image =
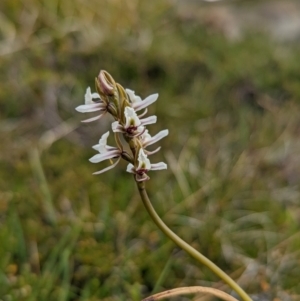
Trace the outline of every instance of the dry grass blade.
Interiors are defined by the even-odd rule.
[[[191,287],[186,287],[178,288],[159,293],[148,297],[142,300],[143,301],[152,301],[159,300],[185,294],[192,294],[196,293],[211,294],[224,300],[229,301],[238,301],[237,299],[224,292],[217,289],[205,287],[197,286],[193,286]]]

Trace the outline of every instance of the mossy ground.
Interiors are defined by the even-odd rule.
[[[167,171],[150,173],[151,179],[147,186],[154,206],[169,226],[238,281],[250,293],[269,292],[274,297],[286,294],[298,300],[300,293],[299,212],[300,149],[299,134],[300,95],[298,53],[299,45],[275,43],[262,33],[250,32],[238,41],[230,41],[207,24],[181,18],[175,6],[166,1],[52,1],[32,0],[24,2],[7,0],[0,3],[0,36],[1,40],[0,75],[0,140],[0,300],[37,300],[41,301],[88,300],[138,300],[154,292],[169,288],[192,285],[208,285],[226,289],[216,276],[178,249],[156,229],[143,207],[133,180],[122,164],[105,175],[91,176],[101,167],[87,162],[94,153],[91,148],[110,124],[103,122],[92,125],[80,125],[81,115],[73,109],[82,102],[86,87],[91,86],[100,69],[106,69],[123,86],[133,89],[143,97],[157,91],[160,95],[159,100],[149,111],[158,115],[158,123],[150,128],[152,134],[168,127],[170,134],[162,143],[162,151],[153,157],[153,161],[166,161],[170,167]]]

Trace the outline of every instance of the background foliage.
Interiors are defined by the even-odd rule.
[[[94,77],[104,68],[123,86],[133,89],[143,97],[155,92],[160,94],[159,100],[150,110],[158,116],[158,123],[150,128],[153,133],[168,127],[171,134],[162,142],[163,150],[153,161],[165,160],[169,166],[168,171],[153,173],[147,187],[155,208],[171,228],[225,270],[249,292],[257,294],[266,293],[270,300],[300,300],[299,209],[300,149],[299,136],[300,90],[297,40],[286,42],[275,40],[257,26],[236,35],[237,23],[228,28],[228,9],[250,10],[255,4],[244,1],[221,5],[162,1],[30,0],[5,0],[0,2],[0,143],[0,300],[60,300],[140,300],[151,293],[180,286],[205,285],[226,289],[210,271],[198,265],[162,235],[148,217],[140,201],[132,178],[124,172],[125,164],[104,175],[91,176],[99,168],[87,161],[94,153],[91,147],[109,127],[109,120],[87,125],[80,124],[81,115],[73,110],[81,103],[87,86],[93,87]]]

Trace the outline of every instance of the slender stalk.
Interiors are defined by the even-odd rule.
[[[153,207],[146,191],[144,182],[137,182],[137,184],[142,201],[152,219],[161,231],[167,236],[176,244],[189,254],[199,262],[203,264],[222,279],[226,283],[241,297],[243,301],[253,301],[242,288],[231,278],[223,271],[211,261],[183,240],[171,230],[168,227],[161,219],[158,215]]]
[[[237,299],[226,293],[220,290],[207,287],[196,286],[192,287],[183,287],[165,291],[148,297],[142,300],[143,301],[154,301],[172,297],[181,295],[186,294],[202,293],[203,294],[210,294],[220,298],[226,301],[238,301]]]

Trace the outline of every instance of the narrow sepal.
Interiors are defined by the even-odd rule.
[[[93,163],[98,163],[103,161],[109,159],[116,157],[120,155],[119,151],[108,151],[108,152],[100,154],[97,154],[90,158],[89,161]]]
[[[100,103],[95,103],[93,104],[89,104],[81,105],[76,107],[75,110],[81,113],[85,113],[98,111],[104,109],[105,109],[105,105],[104,105]]]
[[[104,114],[105,113],[98,115],[94,117],[81,121],[85,123],[86,123],[94,121],[100,119]]]
[[[151,164],[151,170],[160,170],[167,169],[167,164],[163,162],[158,162],[160,163]]]
[[[101,174],[109,170],[114,168],[119,162],[121,158],[120,156],[115,163],[110,166],[103,169],[97,172],[92,173],[95,175]]]
[[[146,118],[140,120],[141,124],[144,125],[153,124],[157,122],[157,116],[153,115],[155,116],[150,116]]]
[[[148,155],[152,155],[158,152],[161,148],[162,147],[158,147],[158,148],[152,151],[144,150],[144,152]]]

